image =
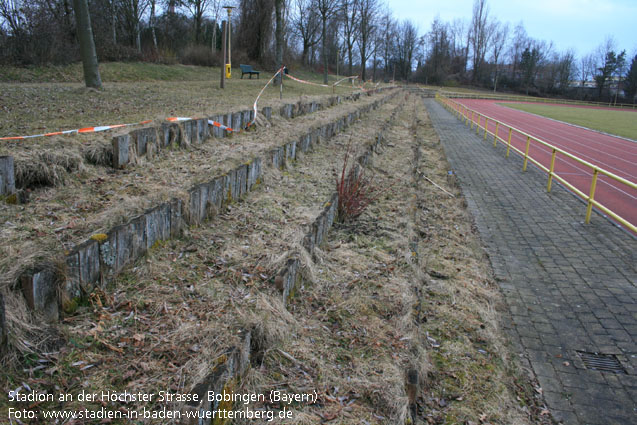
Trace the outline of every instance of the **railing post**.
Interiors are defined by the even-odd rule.
[[[479,133],[480,123],[481,117],[478,113],[478,119],[476,125],[476,135],[480,134]]]
[[[499,121],[496,122],[496,127],[494,137],[494,147],[498,146],[497,145],[497,141],[499,126]]]
[[[471,124],[470,129],[473,129],[474,115],[474,111],[472,111],[471,114]]]
[[[486,140],[488,131],[488,118],[485,117],[485,127],[484,136],[484,140]]]
[[[586,213],[585,222],[587,224],[589,224],[592,211],[594,196],[596,188],[596,184],[598,175],[598,171],[599,170],[595,169],[593,175],[591,184],[590,193],[587,203],[587,209]]]
[[[552,150],[552,154],[550,166],[549,176],[547,186],[547,192],[551,191],[552,182],[554,171],[555,160],[556,154],[556,150],[554,147]]]
[[[530,136],[527,136],[527,139],[525,152],[523,168],[523,171],[526,171],[527,167],[528,159],[528,155],[530,144]]]
[[[509,130],[507,146],[506,155],[507,159],[509,156],[511,143],[512,133],[512,129],[510,126]]]

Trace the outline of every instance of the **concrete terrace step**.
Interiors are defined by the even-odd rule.
[[[334,218],[335,204],[334,192],[335,176],[340,170],[344,153],[350,140],[356,146],[355,153],[361,162],[371,161],[370,147],[379,144],[378,135],[387,124],[376,116],[388,117],[398,107],[392,102],[381,107],[374,115],[369,114],[339,134],[320,140],[305,148],[298,144],[294,157],[288,157],[282,167],[264,167],[259,184],[246,196],[231,202],[213,218],[188,229],[184,237],[162,244],[149,253],[149,259],[132,269],[127,268],[120,277],[114,277],[112,291],[117,299],[135,299],[139,290],[152,300],[159,295],[164,301],[165,315],[180,314],[174,309],[191,311],[192,315],[179,324],[184,326],[202,321],[208,324],[200,328],[203,336],[217,339],[213,352],[197,353],[196,370],[188,369],[188,382],[194,393],[220,392],[236,386],[249,365],[265,348],[259,330],[244,327],[252,311],[263,308],[264,301],[279,306],[295,294],[296,276],[287,288],[275,278],[291,271],[286,269],[290,258],[306,257],[294,271],[307,276],[311,253],[319,247]],[[183,408],[192,410],[215,410],[215,404],[190,404]],[[303,242],[307,235],[314,235],[313,247],[306,247]],[[204,310],[218,314],[207,322],[202,317]],[[190,301],[182,308],[178,307],[185,294]],[[234,308],[240,305],[239,309],[245,317],[235,315]],[[262,296],[250,295],[257,290]]]
[[[88,294],[97,286],[117,275],[123,267],[163,240],[178,235],[183,227],[183,217],[189,224],[196,224],[213,215],[230,202],[239,199],[260,180],[264,168],[271,166],[279,167],[287,160],[296,160],[297,140],[270,151],[265,157],[257,157],[209,182],[191,189],[188,202],[184,204],[179,198],[163,203],[121,226],[116,227],[105,233],[97,234],[87,242],[78,246],[67,258],[67,277],[62,289],[61,307],[73,309],[74,301],[83,294]],[[21,276],[23,291],[31,307],[39,311],[49,320],[55,320],[58,314],[57,279],[49,267],[39,268],[35,265],[32,271]],[[330,138],[362,115],[358,108],[354,111],[346,113],[338,119],[315,128],[298,140],[299,151],[310,148],[311,144]],[[368,112],[379,104],[379,99],[359,108],[364,112]]]

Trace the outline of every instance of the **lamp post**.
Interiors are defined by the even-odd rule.
[[[228,20],[226,28],[227,34],[226,38],[227,40],[227,63],[225,63],[225,56],[224,58],[225,70],[226,74],[226,78],[231,79],[231,12],[234,7],[232,6],[223,6],[223,8],[227,10]]]

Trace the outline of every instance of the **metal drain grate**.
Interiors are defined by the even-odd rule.
[[[625,374],[626,372],[615,355],[594,353],[577,351],[578,354],[587,368],[604,372],[609,372],[614,373]]]

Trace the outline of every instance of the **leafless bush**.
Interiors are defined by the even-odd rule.
[[[366,175],[364,168],[357,164],[355,164],[348,169],[349,160],[353,153],[353,149],[350,141],[347,147],[341,172],[340,178],[337,177],[336,186],[338,194],[338,217],[341,222],[345,222],[354,220],[362,214],[368,206],[378,198],[378,189],[373,182],[373,178]]]
[[[183,53],[181,57],[181,63],[188,65],[209,66],[220,66],[221,62],[219,56],[213,53],[209,47],[198,45],[191,45],[186,48]]]

